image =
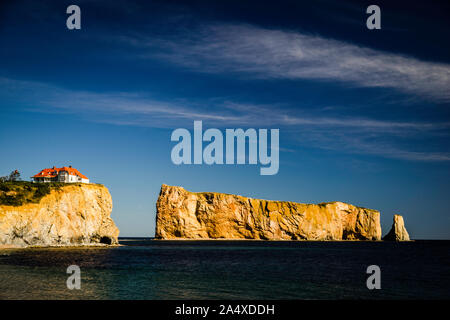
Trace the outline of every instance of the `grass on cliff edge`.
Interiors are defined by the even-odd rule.
[[[15,182],[4,182],[0,183],[0,205],[19,206],[29,203],[39,203],[42,198],[47,195],[53,190],[59,190],[65,186],[72,185],[70,186],[83,185],[80,183],[64,183],[60,182],[42,183],[35,183],[24,181],[17,181]]]

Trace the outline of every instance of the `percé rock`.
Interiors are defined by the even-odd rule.
[[[404,225],[404,220],[402,216],[400,215],[394,215],[393,220],[393,224],[391,229],[387,235],[383,238],[383,240],[390,241],[410,241],[409,235]]]
[[[53,189],[37,203],[27,203],[20,206],[14,206],[0,205],[0,245],[23,246],[72,246],[98,244],[117,244],[119,232],[110,215],[112,208],[112,201],[111,196],[107,188],[101,185],[88,184],[68,185],[59,189]]]
[[[236,195],[209,192],[201,193],[191,193],[180,187],[162,185],[157,204],[157,212],[155,237],[159,239],[254,239],[277,240],[381,240],[380,214],[378,211],[359,207],[340,202],[317,204],[305,204],[290,202],[259,200]]]

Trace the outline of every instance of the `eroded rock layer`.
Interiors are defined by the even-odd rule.
[[[380,214],[378,211],[359,207],[340,202],[317,204],[305,204],[290,202],[273,201],[254,199],[241,196],[217,193],[191,193],[180,187],[162,185],[157,204],[156,238],[163,239],[255,239],[278,240],[381,240]]]
[[[101,185],[87,184],[80,185],[68,185],[57,190],[53,190],[41,199],[39,203],[29,203],[19,206],[0,205],[0,245],[28,246],[32,245],[43,246],[85,245],[102,243],[107,244],[117,244],[119,231],[110,216],[112,208],[112,201],[111,196],[107,188]]]

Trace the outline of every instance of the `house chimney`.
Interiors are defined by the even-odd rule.
[[[55,169],[55,166],[53,166],[52,169]]]
[[[71,164],[70,166],[69,164],[69,168],[72,168]]]

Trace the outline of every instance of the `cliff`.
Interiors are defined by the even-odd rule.
[[[107,244],[117,244],[119,231],[110,216],[112,208],[112,201],[111,196],[107,188],[101,185],[89,184],[66,184],[57,188],[41,187],[47,191],[36,198],[36,191],[29,198],[34,200],[23,201],[25,191],[8,191],[7,195],[11,194],[22,201],[15,205],[0,204],[0,245],[23,246],[62,246],[66,245],[70,246],[96,244],[102,243]],[[29,184],[21,188],[29,192],[35,187]]]
[[[393,224],[391,229],[387,235],[383,238],[383,240],[390,241],[409,241],[410,239],[409,235],[405,227],[403,217],[400,215],[394,215],[393,220]]]
[[[253,199],[241,196],[217,193],[191,193],[180,187],[162,185],[157,204],[156,232],[155,237],[161,239],[255,239],[278,240],[381,240],[380,214],[378,211],[359,207],[340,202],[317,204],[305,204],[290,202],[273,201]]]

